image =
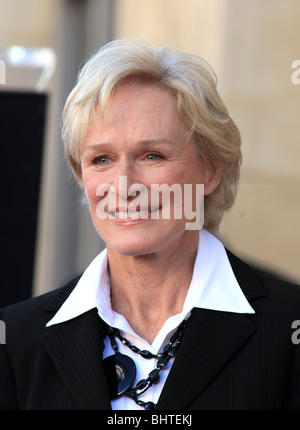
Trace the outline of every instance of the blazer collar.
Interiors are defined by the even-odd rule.
[[[72,291],[76,286],[81,276],[78,276],[72,280],[66,285],[63,287],[59,288],[55,291],[53,293],[50,300],[49,301],[46,305],[44,309],[45,311],[50,312],[56,313],[68,297]]]
[[[232,268],[236,278],[243,292],[248,300],[264,297],[268,295],[268,294],[260,279],[259,272],[255,270],[228,250],[226,248],[227,255]]]

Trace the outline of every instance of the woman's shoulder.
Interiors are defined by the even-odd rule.
[[[16,337],[18,332],[30,335],[34,334],[34,332],[40,332],[41,328],[44,328],[46,324],[51,318],[54,311],[55,313],[67,298],[75,287],[80,277],[76,277],[66,284],[66,285],[43,294],[5,307],[0,310],[0,320],[4,322],[7,332],[7,336]]]
[[[238,257],[230,251],[226,250],[231,265],[234,273],[244,293],[248,299],[265,298],[270,304],[271,308],[279,307],[284,312],[284,308],[295,313],[296,312],[300,318],[299,308],[300,310],[300,285],[294,280],[268,268],[263,267],[263,265],[257,264],[242,258]]]

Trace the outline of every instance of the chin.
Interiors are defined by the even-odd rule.
[[[158,227],[157,223],[153,229],[151,225],[146,228],[143,226],[140,227],[136,226],[132,228],[121,228],[115,229],[115,227],[111,229],[107,224],[105,229],[103,224],[96,229],[108,248],[121,255],[128,256],[140,256],[149,254],[156,254],[167,248],[174,248],[176,242],[187,233],[182,222],[177,221],[174,223],[164,222]]]
[[[106,242],[108,248],[112,249],[115,252],[124,256],[133,256],[135,257],[150,254],[156,253],[159,249],[159,246],[155,246],[153,243],[153,245],[144,240],[142,241],[135,240],[134,242],[120,241],[116,243]]]

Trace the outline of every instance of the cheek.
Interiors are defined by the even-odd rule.
[[[178,183],[178,184],[183,183],[186,174],[184,170],[181,166],[171,166],[165,169],[158,169],[146,178],[145,182],[150,185],[153,184],[165,184],[170,185]]]
[[[83,182],[84,190],[89,202],[90,206],[91,206],[93,202],[94,204],[100,199],[97,195],[97,191],[99,184],[95,175],[91,175],[86,173],[83,173],[82,178],[83,178]]]

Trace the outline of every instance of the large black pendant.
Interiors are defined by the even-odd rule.
[[[114,354],[116,355],[109,356],[103,360],[104,368],[108,385],[110,396],[112,400],[122,395],[127,390],[131,387],[133,383],[136,376],[136,367],[134,361],[129,357],[119,353]]]

